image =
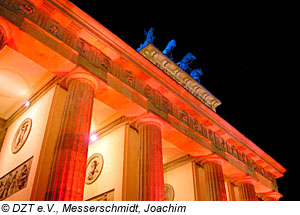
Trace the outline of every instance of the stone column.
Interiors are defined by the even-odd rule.
[[[54,159],[52,166],[50,181],[46,198],[46,200],[61,200],[66,201],[83,200],[83,194],[85,178],[87,157],[91,122],[93,102],[94,98],[94,91],[98,86],[97,79],[93,77],[83,69],[79,67],[67,77],[67,82],[68,91],[67,98],[65,103],[63,116],[61,120],[61,125],[56,144]]]
[[[206,195],[208,201],[227,201],[226,191],[225,186],[224,177],[222,167],[222,163],[221,159],[217,158],[209,158],[202,161],[201,160],[201,164],[204,170],[205,174]]]
[[[7,40],[7,38],[6,33],[2,26],[0,26],[0,49],[1,51],[6,44]]]
[[[139,200],[146,201],[165,201],[164,183],[163,166],[162,143],[161,130],[161,125],[156,119],[150,118],[145,118],[140,120],[138,125],[139,135],[140,148],[139,171]]]
[[[227,180],[226,182],[225,180],[225,185],[227,188],[227,197],[228,199],[226,200],[231,201],[235,201],[237,200],[235,195],[234,188],[234,184],[230,181],[232,180]]]
[[[250,178],[246,178],[248,179],[243,179],[239,180],[239,183],[237,184],[239,192],[240,201],[256,201],[258,200],[256,194],[254,184],[255,184],[255,180]]]
[[[2,145],[4,141],[5,135],[6,137],[7,128],[5,126],[6,120],[5,120],[1,118],[0,119],[0,150],[1,152]]]

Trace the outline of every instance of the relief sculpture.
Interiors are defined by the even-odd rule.
[[[4,176],[0,178],[0,200],[3,200],[26,187],[33,157],[32,157],[26,161],[10,172],[8,173]]]
[[[173,201],[175,196],[175,192],[173,186],[169,184],[165,183],[167,184],[164,184],[165,194],[165,201]]]
[[[110,190],[106,192],[96,196],[86,200],[89,201],[113,201],[114,199],[114,189]]]
[[[96,153],[89,158],[87,162],[86,173],[85,183],[87,184],[91,184],[97,180],[97,179],[100,175],[102,171],[104,162],[102,154]]]
[[[32,125],[32,121],[30,118],[26,118],[21,124],[17,130],[14,137],[11,147],[13,154],[16,154],[22,148],[26,141],[30,133]]]

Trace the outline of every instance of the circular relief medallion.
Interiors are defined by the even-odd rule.
[[[164,184],[165,194],[165,201],[173,201],[175,196],[175,192],[173,186],[169,184]]]
[[[11,147],[12,153],[16,153],[22,148],[26,141],[30,133],[32,125],[32,119],[28,118],[26,118],[21,124],[17,130],[14,137]]]
[[[87,162],[86,170],[86,174],[85,183],[87,184],[91,184],[96,181],[98,177],[99,177],[101,173],[103,168],[104,160],[102,155],[98,153],[96,153],[91,156],[90,157]]]

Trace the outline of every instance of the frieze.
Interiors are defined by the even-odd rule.
[[[198,133],[202,133],[202,127],[200,123],[199,124],[199,120],[198,122],[194,117],[191,117],[191,128]]]
[[[153,101],[154,95],[153,90],[149,85],[146,85],[145,89],[144,87],[144,93],[145,97],[149,99],[151,101]]]
[[[122,81],[128,85],[132,87],[135,85],[134,80],[135,82],[135,78],[136,77],[132,76],[132,72],[125,70],[122,72]]]
[[[161,109],[166,112],[169,113],[170,113],[171,109],[171,104],[167,98],[163,96],[161,98]]]
[[[0,2],[0,4],[9,9],[27,18],[34,23],[45,30],[52,35],[62,41],[69,46],[75,50],[81,55],[94,65],[100,68],[102,68],[108,71],[112,69],[112,62],[110,58],[105,55],[99,50],[86,41],[82,38],[78,37],[78,32],[67,28],[62,27],[58,22],[50,18],[48,12],[45,12],[44,8],[36,8],[32,2],[25,0],[5,0]]]
[[[99,58],[100,66],[108,71],[110,71],[112,68],[112,62],[110,58],[105,55],[101,52],[98,52],[100,56]]]
[[[162,104],[162,95],[159,91],[155,90],[154,91],[154,99],[153,103],[162,110],[163,109]]]
[[[39,10],[38,12],[37,10],[36,19],[36,24],[44,29],[50,28],[48,27],[52,24],[49,24],[53,21],[49,21],[50,17],[49,19],[49,14],[47,13],[43,10]],[[50,32],[51,34],[51,31]]]
[[[27,160],[8,173],[2,177],[0,179],[0,200],[3,200],[23,189],[27,186],[28,177],[30,171],[33,158],[32,156],[31,158]]]
[[[87,43],[81,38],[77,38],[76,42],[75,43],[75,48],[74,46],[75,50],[76,50],[81,54],[84,56],[87,56],[87,54],[90,50],[90,45]]]
[[[17,1],[15,5],[15,9],[20,12],[20,14],[28,18],[31,18],[35,12],[36,10],[35,6],[30,2],[26,0],[20,0],[18,1]]]
[[[62,26],[57,22],[51,19],[48,19],[45,25],[45,28],[48,32],[56,37],[61,39],[62,37]]]
[[[179,120],[185,124],[188,124],[188,117],[187,113],[183,110],[179,110]]]
[[[77,38],[76,34],[74,34],[72,30],[66,29],[65,29],[63,34],[62,35],[62,41],[64,41],[64,43],[73,48],[75,43],[76,38]],[[55,34],[54,36],[56,36]]]
[[[110,190],[101,194],[91,198],[86,201],[113,201],[114,199],[114,189],[113,189],[111,190]]]

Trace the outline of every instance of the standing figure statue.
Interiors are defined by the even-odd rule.
[[[12,177],[12,173],[10,173],[6,178],[4,184],[4,188],[0,197],[0,199],[6,199],[4,198],[8,197],[9,190],[11,185]]]
[[[176,47],[176,43],[174,39],[173,39],[170,41],[169,42],[166,47],[163,51],[162,53],[168,56],[170,60],[173,60],[172,54],[172,50]]]
[[[189,63],[190,64],[197,58],[189,52],[183,57],[183,59],[179,62],[176,64],[185,71],[187,72],[191,72],[192,69],[189,67]]]
[[[153,43],[153,41],[155,38],[154,34],[153,36],[154,32],[154,28],[152,26],[147,33],[146,29],[145,31],[144,29],[144,34],[146,38],[144,42],[144,44],[143,42],[137,50],[138,51],[139,51],[150,43]]]
[[[199,83],[200,83],[200,76],[203,76],[203,73],[201,68],[197,68],[199,69],[194,69],[190,74],[191,77]]]
[[[19,175],[17,179],[17,185],[19,190],[23,189],[25,186],[27,182],[28,174],[28,168],[26,164],[24,164]]]
[[[4,191],[5,187],[4,186],[4,181],[0,181],[0,201],[4,198],[2,198]]]
[[[8,192],[7,196],[11,196],[12,195],[16,192],[18,191],[17,182],[17,178],[18,172],[17,170],[14,174],[14,175],[11,180],[11,183],[10,188]]]

